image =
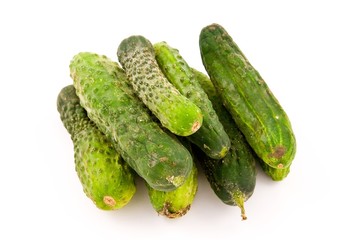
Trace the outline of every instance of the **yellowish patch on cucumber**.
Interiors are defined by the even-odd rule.
[[[107,206],[114,207],[116,204],[116,202],[114,198],[110,196],[105,196],[103,197],[103,201]]]

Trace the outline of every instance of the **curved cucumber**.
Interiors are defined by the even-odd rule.
[[[187,137],[189,140],[200,148],[212,158],[219,159],[223,158],[227,153],[230,146],[230,142],[229,138],[217,116],[208,97],[199,84],[193,79],[194,77],[191,69],[179,53],[178,50],[171,47],[166,42],[154,43],[154,48],[157,62],[162,71],[170,82],[185,96],[200,108],[203,114],[203,122],[201,128],[195,133]]]
[[[258,72],[254,69],[233,40],[223,27],[217,24],[213,24],[203,28],[200,34],[200,38],[199,42],[202,61],[212,81],[217,88],[224,104],[231,114],[233,118],[251,146],[259,157],[269,165],[274,168],[285,168],[289,166],[295,156],[296,148],[296,142],[289,119],[285,112]]]
[[[101,56],[93,53],[83,52],[74,56],[71,62],[70,67],[71,76],[73,79],[77,94],[80,98],[80,103],[87,111],[88,115],[96,124],[103,133],[114,142],[114,146],[128,164],[152,187],[158,190],[168,191],[173,190],[183,184],[189,175],[192,168],[193,160],[191,155],[187,149],[182,145],[175,141],[173,137],[163,131],[159,125],[153,121],[149,111],[135,95],[130,85],[128,85],[124,71],[119,67],[118,63],[112,61],[105,56]]]
[[[181,136],[187,136],[192,134],[198,130],[202,125],[203,117],[200,109],[193,103],[179,92],[166,78],[161,71],[156,61],[153,47],[149,40],[141,36],[132,36],[123,40],[119,45],[117,54],[118,58],[126,73],[127,78],[138,96],[144,103],[160,121],[162,125],[175,134]]]
[[[105,210],[112,210],[121,208],[127,204],[132,198],[136,190],[134,179],[134,173],[130,167],[123,160],[118,152],[114,149],[112,144],[88,117],[86,111],[81,107],[79,99],[72,84],[63,88],[60,92],[57,99],[57,108],[64,126],[70,134],[73,142],[76,171],[86,196],[91,199],[98,208]]]
[[[256,183],[256,166],[255,162],[257,157],[236,125],[228,111],[224,107],[218,93],[210,79],[204,74],[194,69],[193,70],[195,78],[200,84],[212,102],[214,107],[225,130],[228,134],[231,141],[231,147],[227,155],[221,160],[217,160],[208,158],[199,152],[198,160],[203,168],[206,176],[213,190],[216,194],[225,204],[239,206],[242,212],[242,218],[246,219],[244,204],[252,195],[254,191]]]

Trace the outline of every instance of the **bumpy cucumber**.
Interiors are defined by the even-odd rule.
[[[73,142],[74,148],[75,168],[84,191],[87,197],[91,199],[98,208],[105,210],[112,210],[121,208],[127,204],[132,198],[136,190],[134,179],[134,173],[127,163],[123,161],[119,154],[114,148],[112,144],[107,138],[88,117],[85,109],[81,107],[79,98],[76,94],[73,84],[63,88],[60,92],[57,99],[57,108],[64,126],[70,134]]]
[[[217,160],[209,158],[197,151],[199,155],[198,160],[203,168],[206,176],[213,190],[220,199],[226,204],[239,206],[242,212],[242,218],[246,219],[244,204],[252,195],[254,191],[256,183],[256,155],[247,142],[245,138],[236,125],[228,111],[224,107],[218,93],[210,79],[204,74],[194,69],[195,78],[200,84],[212,102],[214,107],[225,130],[229,135],[231,142],[231,147],[227,155],[221,160]]]
[[[155,52],[157,62],[162,71],[170,82],[185,96],[198,106],[201,110],[203,114],[203,122],[201,128],[195,133],[187,137],[189,140],[200,148],[212,158],[219,159],[223,158],[227,153],[230,146],[230,142],[229,138],[217,116],[208,97],[199,84],[192,78],[194,77],[191,69],[181,55],[180,55],[178,50],[171,47],[165,42],[161,42],[153,45]]]
[[[260,75],[252,66],[224,28],[217,24],[213,24],[203,28],[200,34],[200,38],[199,42],[202,61],[211,79],[219,92],[223,102],[251,146],[260,158],[273,168],[285,168],[289,166],[294,158],[296,150],[296,140],[289,120],[287,115]]]
[[[77,94],[80,98],[80,103],[87,111],[89,118],[93,120],[103,133],[114,142],[114,146],[128,164],[152,187],[158,190],[169,191],[175,189],[184,183],[191,171],[193,163],[192,157],[188,150],[162,129],[152,118],[149,111],[134,93],[126,78],[124,71],[120,68],[117,62],[112,61],[105,56],[101,56],[94,53],[85,52],[81,52],[72,59],[70,66],[71,77],[73,78]]]
[[[156,61],[153,47],[150,41],[142,36],[130,36],[122,41],[118,48],[117,56],[126,73],[127,78],[135,91],[137,95],[160,121],[162,125],[169,129],[173,133],[180,136],[187,136],[192,134],[198,130],[202,125],[203,117],[200,109],[193,103],[179,92],[166,78],[161,71]]]

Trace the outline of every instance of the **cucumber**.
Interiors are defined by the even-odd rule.
[[[118,63],[111,60],[105,56],[87,52],[81,52],[74,56],[70,64],[70,72],[81,104],[86,110],[90,119],[94,121],[98,127],[108,138],[112,140],[116,149],[127,163],[152,187],[158,190],[170,191],[175,189],[184,183],[191,171],[193,163],[192,157],[188,150],[171,136],[162,130],[162,128],[153,119],[150,112],[141,101],[134,93],[126,78],[124,71],[120,68]]]
[[[163,191],[159,191],[152,188],[146,183],[151,204],[157,213],[161,215],[172,219],[181,217],[185,215],[190,209],[196,195],[198,187],[198,181],[197,177],[198,173],[197,167],[194,163],[192,170],[189,176],[186,180],[185,183],[178,188],[172,191],[167,192]],[[192,154],[191,144],[184,139],[181,139],[181,141],[187,148]]]
[[[223,27],[217,24],[213,24],[205,27],[201,30],[199,42],[202,61],[207,72],[217,89],[225,106],[229,111],[238,126],[251,146],[259,157],[270,166],[274,168],[285,168],[289,166],[295,157],[296,147],[296,142],[289,118],[261,76],[252,66],[230,36]]]
[[[221,159],[226,155],[230,146],[230,142],[229,138],[217,116],[208,97],[199,84],[193,79],[194,77],[191,69],[181,55],[178,50],[171,47],[165,42],[161,42],[153,45],[155,51],[156,59],[160,68],[167,78],[179,91],[182,94],[189,99],[201,109],[203,116],[203,122],[201,128],[195,133],[187,137],[189,140],[203,150],[210,158]]]
[[[153,47],[150,41],[142,36],[130,36],[122,41],[119,46],[117,53],[118,59],[126,72],[127,78],[137,95],[159,120],[161,124],[175,134],[181,136],[187,136],[193,134],[201,127],[203,119],[201,110],[193,103],[179,92],[166,78],[161,71],[156,61]]]
[[[65,127],[70,134],[73,142],[74,150],[75,168],[84,192],[88,198],[90,198],[99,209],[108,210],[120,209],[128,203],[132,198],[136,190],[134,179],[134,173],[127,163],[123,161],[120,155],[114,148],[112,144],[107,138],[88,117],[85,109],[81,107],[79,99],[72,84],[63,88],[58,95],[57,102],[57,109],[60,114],[60,117]]]
[[[152,188],[146,183],[151,204],[157,213],[172,219],[181,217],[186,214],[189,210],[197,192],[198,186],[197,174],[198,174],[197,168],[194,163],[192,170],[189,176],[186,180],[185,183],[178,188],[172,191],[162,191],[156,190]],[[193,154],[190,143],[183,138],[179,138],[180,142]]]
[[[197,181],[197,169],[194,164],[190,176],[186,179],[185,183],[178,188],[172,191],[167,192],[163,191],[159,191],[152,188],[148,187],[148,192],[151,203],[156,212],[161,215],[172,219],[181,217],[185,215],[190,209],[197,191],[198,184]]]
[[[256,159],[258,158],[247,142],[229,113],[224,107],[218,93],[210,79],[204,74],[192,68],[196,81],[198,81],[212,102],[215,110],[221,122],[231,141],[231,146],[227,155],[222,159],[218,161],[218,160],[206,157],[207,156],[197,149],[198,159],[211,186],[216,195],[226,204],[230,205],[237,206],[241,209],[243,221],[247,218],[245,213],[244,202],[248,200],[252,195],[254,191],[256,183]]]

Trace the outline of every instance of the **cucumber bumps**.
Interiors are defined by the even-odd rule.
[[[87,52],[81,52],[72,59],[70,66],[70,72],[81,104],[87,111],[89,118],[93,120],[101,131],[113,142],[116,149],[127,163],[153,188],[158,190],[167,191],[174,190],[184,183],[192,170],[193,160],[191,155],[188,150],[171,136],[163,131],[161,127],[153,119],[149,111],[141,101],[134,93],[132,87],[129,85],[124,72],[119,66],[117,62],[112,61],[105,56]]]
[[[181,136],[187,136],[192,134],[198,130],[202,124],[203,118],[201,110],[193,103],[179,92],[166,78],[161,71],[156,61],[153,47],[149,40],[141,36],[130,36],[122,41],[118,48],[117,56],[126,73],[128,79],[137,95],[160,121],[162,125],[175,134]]]
[[[226,108],[228,109],[236,123],[257,155],[267,164],[272,167],[280,169],[289,167],[295,155],[296,149],[296,142],[289,119],[285,112],[258,72],[254,69],[239,48],[224,28],[217,24],[213,24],[203,28],[200,34],[199,42],[202,61],[206,70],[217,89],[219,89],[219,93]]]
[[[121,208],[127,204],[132,198],[136,190],[134,179],[134,173],[123,159],[121,158],[119,153],[114,149],[112,144],[88,117],[86,111],[81,107],[79,98],[76,94],[75,89],[72,84],[63,88],[60,92],[57,99],[57,108],[64,126],[70,134],[73,142],[76,171],[82,185],[85,193],[94,203],[99,208],[105,210],[112,210]]]
[[[217,116],[207,95],[195,79],[191,69],[179,53],[179,51],[171,47],[166,42],[154,43],[154,47],[157,61],[162,71],[170,82],[185,96],[198,106],[201,110],[203,114],[203,122],[201,128],[193,134],[187,137],[191,142],[195,144],[205,152],[210,158],[221,159],[226,155],[230,146],[230,142],[229,138]]]

